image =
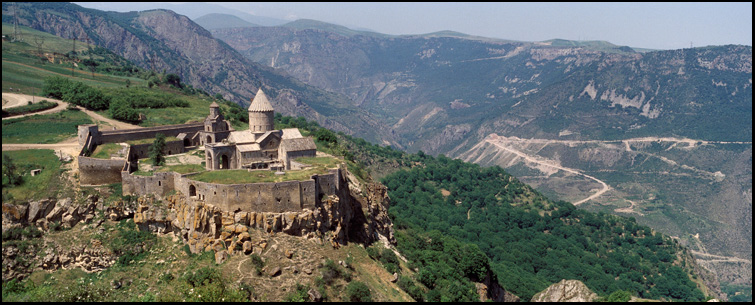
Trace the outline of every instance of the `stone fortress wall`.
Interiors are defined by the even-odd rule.
[[[139,159],[148,158],[149,156],[149,149],[152,143],[146,143],[144,144],[135,144],[130,146],[129,160],[133,160],[133,158]],[[172,141],[166,141],[163,151],[164,155],[170,155],[184,153],[186,149],[182,140],[174,140]]]
[[[80,182],[81,185],[93,185],[117,183],[121,181],[121,171],[123,170],[126,163],[124,159],[100,159],[82,156],[78,156],[78,162]]]
[[[80,182],[84,185],[117,183],[122,181],[121,171],[128,167],[124,163],[140,158],[148,157],[148,149],[151,143],[132,145],[127,154],[127,160],[119,159],[106,160],[86,157],[86,152],[91,152],[100,144],[124,142],[128,141],[153,138],[158,133],[174,137],[181,133],[193,134],[202,130],[204,125],[200,123],[162,126],[125,130],[112,130],[100,131],[97,125],[91,124],[78,126],[78,141],[82,148],[78,157]],[[179,141],[167,141],[163,152],[167,154],[175,154],[184,152],[184,142]]]
[[[278,213],[308,210],[314,210],[317,205],[321,204],[321,199],[327,196],[337,195],[338,191],[343,187],[341,169],[332,169],[329,174],[319,175],[313,175],[309,180],[261,183],[235,184],[217,184],[191,180],[192,174],[181,174],[173,172],[156,173],[152,176],[144,176],[134,175],[125,170],[120,173],[123,187],[123,195],[131,195],[142,196],[151,194],[161,199],[174,191],[180,192],[192,203],[210,203],[224,211],[263,212]]]

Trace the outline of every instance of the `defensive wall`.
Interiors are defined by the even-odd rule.
[[[186,124],[151,127],[135,129],[99,131],[99,126],[92,124],[78,126],[78,142],[82,147],[78,157],[80,183],[85,185],[118,183],[122,181],[121,171],[125,170],[130,167],[126,163],[130,162],[135,165],[135,160],[148,157],[151,143],[130,145],[126,160],[118,159],[108,160],[86,157],[87,153],[93,152],[97,145],[108,143],[114,143],[153,138],[159,133],[174,137],[181,133],[194,133],[203,130],[203,122]],[[163,153],[168,155],[181,153],[185,152],[184,142],[180,140],[167,141]]]
[[[144,144],[135,144],[130,146],[129,160],[134,160],[131,158],[141,159],[149,157],[149,149],[153,143],[146,143]],[[170,155],[177,154],[185,152],[185,148],[182,140],[175,140],[171,141],[166,141],[164,147],[162,151],[165,155]]]
[[[124,195],[142,195],[153,194],[160,198],[166,196],[172,191],[178,191],[186,196],[187,201],[210,203],[225,211],[268,212],[276,213],[302,211],[306,209],[314,210],[324,196],[336,195],[340,188],[344,186],[340,169],[332,169],[328,174],[314,175],[308,180],[264,183],[234,184],[218,184],[191,180],[192,174],[179,174],[174,172],[156,173],[152,176],[142,176],[130,174],[128,170],[121,172],[121,177]]]
[[[91,185],[108,184],[121,182],[121,173],[127,163],[125,159],[100,159],[82,156],[78,156],[79,176],[81,185]]]
[[[97,125],[78,125],[78,140],[80,145],[84,146],[90,136],[92,145],[98,145],[106,143],[113,143],[144,139],[154,138],[158,132],[168,136],[176,137],[181,133],[193,134],[203,130],[204,126],[203,122],[195,123],[161,126],[122,130],[106,130],[100,131]]]

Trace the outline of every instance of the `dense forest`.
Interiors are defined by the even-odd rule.
[[[524,300],[529,300],[534,294],[563,279],[578,279],[603,297],[617,291],[626,291],[643,298],[688,301],[701,301],[705,298],[694,282],[685,260],[677,255],[683,249],[677,242],[636,223],[635,219],[578,210],[568,202],[549,200],[498,167],[486,168],[441,156],[435,158],[421,152],[411,156],[415,165],[411,169],[398,171],[383,178],[383,182],[388,188],[392,203],[389,213],[399,231],[437,232],[465,243],[474,243],[488,257],[501,285]],[[417,240],[399,239],[398,247],[402,252],[417,247]],[[419,275],[443,272],[441,268],[420,271]]]

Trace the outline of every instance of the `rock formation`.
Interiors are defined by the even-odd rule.
[[[596,293],[592,292],[585,284],[577,280],[568,280],[564,279],[558,283],[551,285],[546,289],[539,293],[535,294],[531,300],[531,302],[592,302],[598,297]]]

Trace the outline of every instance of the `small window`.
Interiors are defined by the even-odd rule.
[[[161,186],[161,181],[158,181],[158,186]]]

